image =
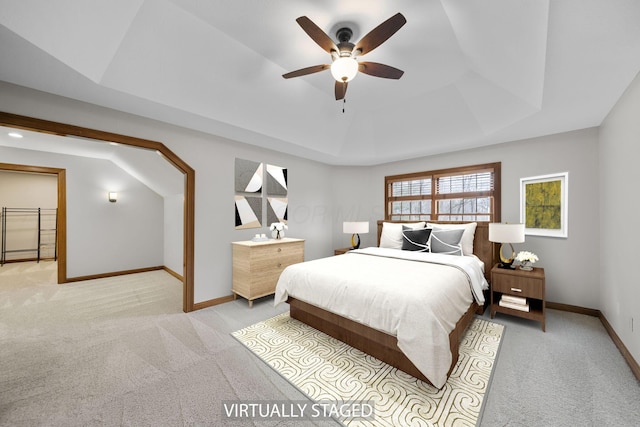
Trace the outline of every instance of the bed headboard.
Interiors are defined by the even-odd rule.
[[[474,237],[474,254],[485,263],[485,276],[488,282],[490,280],[490,271],[499,258],[497,252],[500,248],[498,247],[488,240],[488,222],[477,222],[477,225]],[[406,223],[417,222],[418,220],[407,221],[393,220],[377,220],[377,243],[379,247],[382,232],[383,222],[400,223]],[[429,220],[430,223],[457,224],[462,224],[470,221],[433,221]]]

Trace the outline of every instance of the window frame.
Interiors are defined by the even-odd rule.
[[[420,201],[429,200],[431,204],[430,221],[447,222],[501,222],[501,162],[481,164],[427,171],[404,174],[385,176],[385,220],[390,220],[393,215],[391,207],[393,202],[404,201]],[[442,221],[437,219],[438,215],[448,215],[445,213],[439,214],[437,210],[438,201],[442,200],[466,198],[474,198],[489,197],[490,201],[489,221],[468,220],[460,221],[455,220],[451,221],[446,220]],[[443,177],[464,175],[482,172],[486,171],[493,171],[493,190],[481,191],[450,193],[441,194],[437,192],[437,179]],[[422,179],[431,179],[431,194],[425,195],[391,196],[393,183]]]

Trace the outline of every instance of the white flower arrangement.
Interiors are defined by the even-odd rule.
[[[270,226],[270,230],[273,231],[283,231],[284,229],[288,229],[288,226],[285,224],[281,222],[275,222],[277,223],[272,223]]]
[[[537,255],[529,251],[520,251],[517,255],[515,259],[517,261],[523,263],[528,263],[532,264],[539,260]]]
[[[277,223],[273,223],[270,225],[270,229],[272,232],[272,236],[276,239],[282,239],[284,236],[284,230],[289,228],[288,227],[287,225],[281,222],[275,222]]]

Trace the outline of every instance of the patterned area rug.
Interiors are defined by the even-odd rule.
[[[232,335],[309,397],[316,402],[334,401],[339,402],[372,401],[375,411],[375,419],[336,417],[342,424],[350,426],[476,426],[479,419],[505,326],[474,317],[461,342],[459,361],[444,387],[440,390],[359,351],[290,317],[288,312],[233,333]]]

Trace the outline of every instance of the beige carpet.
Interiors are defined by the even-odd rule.
[[[287,312],[233,333],[236,338],[304,393],[315,401],[345,402],[350,401],[374,401],[375,420],[346,418],[339,419],[343,424],[351,426],[397,426],[401,425],[422,426],[477,426],[505,326],[477,318],[469,326],[460,346],[460,359],[445,386],[439,390],[316,330],[290,317]]]

